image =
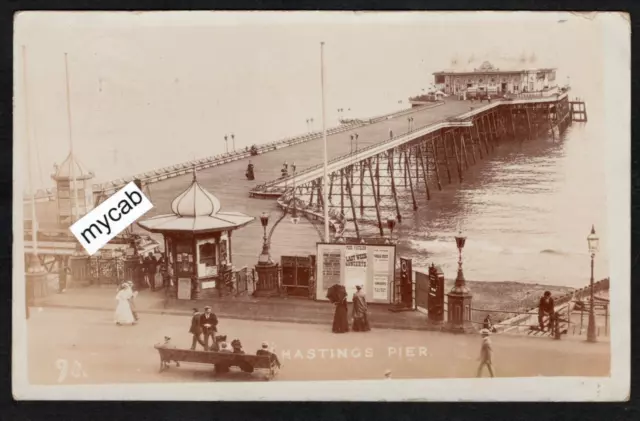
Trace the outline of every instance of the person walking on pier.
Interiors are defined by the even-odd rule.
[[[368,320],[368,311],[366,299],[364,292],[361,285],[356,286],[357,292],[353,296],[353,325],[352,330],[355,332],[363,332],[370,331],[370,328]]]
[[[69,268],[65,265],[64,260],[60,263],[58,277],[59,277],[58,290],[59,293],[63,293],[66,291],[67,277]]]
[[[549,317],[550,323],[551,321],[555,306],[554,305],[554,301],[552,297],[550,291],[545,291],[543,296],[540,299],[539,305],[538,320],[540,329],[543,333],[545,330],[544,317],[546,313]],[[548,325],[552,326],[551,324]]]
[[[136,323],[130,304],[130,299],[132,296],[132,292],[126,283],[121,285],[117,294],[115,298],[117,302],[115,313],[115,322],[118,326],[126,324],[132,325]]]
[[[493,351],[492,344],[490,338],[490,331],[486,329],[482,329],[480,333],[481,333],[483,339],[482,341],[480,359],[480,364],[477,371],[477,377],[482,377],[482,370],[485,365],[488,370],[491,377],[495,377],[492,362],[492,357]]]
[[[336,284],[328,289],[327,296],[331,303],[336,306],[334,314],[332,329],[332,333],[345,333],[349,331],[347,296],[345,286]]]
[[[204,347],[204,343],[201,338],[202,330],[200,323],[201,314],[197,308],[193,308],[193,313],[191,321],[191,325],[189,331],[192,335],[192,341],[191,350],[195,350],[198,343]]]
[[[215,334],[217,330],[218,321],[216,315],[211,312],[211,307],[206,305],[205,309],[205,313],[200,315],[200,324],[205,338],[203,338],[205,350],[209,351],[209,339],[210,337],[215,345]]]

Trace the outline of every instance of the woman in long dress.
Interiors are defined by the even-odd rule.
[[[369,331],[370,329],[368,318],[368,313],[367,304],[364,291],[363,291],[361,286],[356,286],[357,292],[353,296],[353,331],[360,332]]]
[[[116,296],[117,304],[115,315],[115,321],[117,325],[130,324],[135,324],[135,320],[130,304],[130,299],[133,295],[131,289],[124,285],[122,285],[119,290]]]
[[[347,301],[346,296],[336,303],[335,302],[336,307],[334,315],[333,325],[332,329],[333,333],[344,333],[349,331],[348,316],[348,312]]]

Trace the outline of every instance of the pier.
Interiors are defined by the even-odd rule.
[[[334,128],[328,130],[329,215],[334,239],[342,236],[360,238],[383,237],[387,234],[386,219],[393,218],[402,223],[403,214],[417,208],[419,194],[429,199],[448,185],[462,182],[467,170],[480,160],[489,159],[493,151],[503,142],[531,139],[541,135],[559,136],[574,118],[568,92],[545,97],[511,98],[480,103],[449,98],[445,100]],[[93,186],[96,205],[130,181],[140,180],[155,206],[149,216],[168,211],[170,202],[178,191],[186,188],[192,169],[198,168],[200,182],[216,194],[226,207],[257,217],[264,211],[278,212],[278,208],[289,207],[295,189],[297,210],[305,217],[296,228],[276,233],[272,246],[275,255],[293,253],[291,244],[296,244],[295,255],[315,254],[315,240],[322,240],[322,159],[323,145],[321,133],[312,133],[258,146],[258,155],[253,156],[246,150],[191,161],[99,184]],[[236,263],[252,267],[260,248],[261,226],[253,223],[235,236]],[[296,166],[297,172],[282,179],[281,169],[284,162]],[[255,180],[249,181],[243,176],[250,159],[255,167]],[[39,202],[51,200],[50,193],[39,196]],[[38,207],[49,207],[52,214],[50,203],[38,203]],[[355,134],[359,135],[355,144],[350,138]],[[31,246],[26,237],[26,250]]]

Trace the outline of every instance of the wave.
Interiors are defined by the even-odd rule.
[[[565,251],[558,250],[552,249],[544,249],[540,251],[540,254],[544,254],[561,255],[568,255],[569,253]]]

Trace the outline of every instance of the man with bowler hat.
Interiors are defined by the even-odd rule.
[[[211,306],[205,306],[205,313],[200,316],[200,324],[202,331],[204,335],[204,346],[205,350],[209,350],[209,338],[213,339],[212,340],[212,344],[215,343],[215,333],[217,333],[217,327],[218,321],[216,315],[211,312]]]

